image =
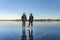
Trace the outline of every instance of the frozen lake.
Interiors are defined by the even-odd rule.
[[[60,22],[35,22],[34,21],[33,26],[30,30],[28,27],[28,22],[26,22],[26,24],[25,29],[22,29],[22,23],[21,22],[17,22],[13,21],[15,22],[9,21],[11,22],[7,21],[0,21],[0,40],[24,40],[22,39],[27,40],[60,40]]]

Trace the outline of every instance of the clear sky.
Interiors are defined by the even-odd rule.
[[[0,0],[0,19],[10,19],[21,18],[22,14],[25,12],[28,19],[30,13],[33,13],[34,18],[41,18],[39,19],[44,18],[60,18],[60,0]]]

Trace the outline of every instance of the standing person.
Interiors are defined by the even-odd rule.
[[[25,21],[26,23],[27,18],[25,14],[24,12],[21,18],[22,22],[22,26],[25,26]]]
[[[32,13],[30,13],[29,20],[29,27],[30,25],[33,26],[33,17]]]

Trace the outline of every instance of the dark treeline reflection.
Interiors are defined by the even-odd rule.
[[[27,39],[26,31],[25,26],[26,28],[25,23],[22,23],[22,33],[21,40],[33,40],[33,31],[32,27],[28,27],[28,30],[27,30],[29,34],[28,36],[30,36],[28,38],[30,39]]]

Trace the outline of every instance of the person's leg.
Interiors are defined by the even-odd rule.
[[[25,28],[25,22],[22,22],[22,27]]]
[[[30,27],[30,23],[29,21],[29,25]]]
[[[33,22],[31,22],[31,28],[33,26]]]

